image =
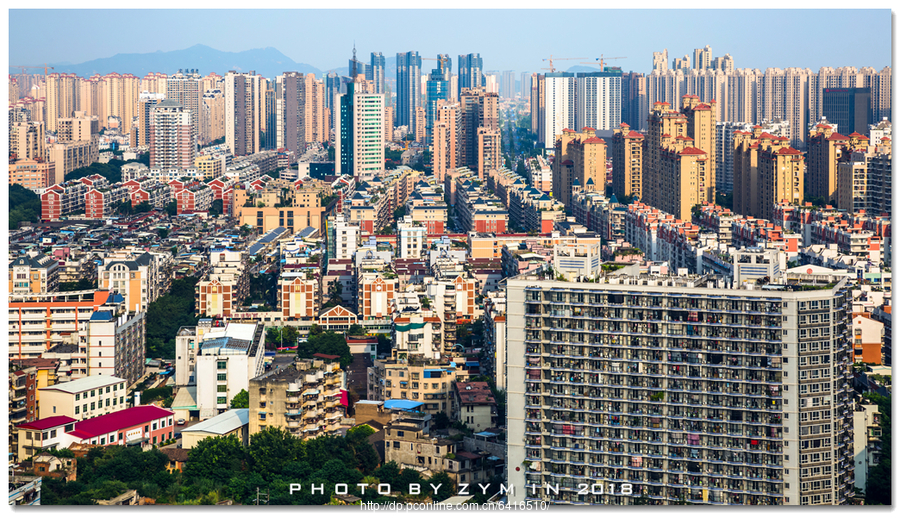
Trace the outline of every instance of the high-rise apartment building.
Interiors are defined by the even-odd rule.
[[[716,142],[715,137],[715,101],[703,104],[697,96],[684,95],[680,112],[670,108],[668,103],[655,103],[651,112],[644,141],[642,188],[643,200],[650,205],[672,214],[681,219],[690,219],[690,209],[694,204],[715,201]],[[671,191],[675,188],[679,189],[678,194]]]
[[[555,139],[555,159],[553,163],[553,196],[561,201],[564,205],[569,206],[575,193],[580,190],[589,191],[599,190],[603,193],[606,183],[607,146],[605,141],[597,137],[593,129],[586,127],[579,133],[567,128]]]
[[[371,73],[365,78],[375,82],[375,93],[381,94],[385,94],[385,59],[381,52],[372,52],[370,58],[370,65],[367,71]]]
[[[53,73],[46,76],[46,130],[54,133],[57,129],[57,118],[71,117],[74,112],[78,107],[79,88],[77,88],[77,79],[75,74],[67,74]]]
[[[518,90],[518,94],[525,100],[529,99],[530,94],[531,90],[531,82],[532,74],[529,72],[522,72],[520,76],[520,81]]]
[[[738,131],[733,134],[734,175],[733,204],[735,213],[769,220],[773,218],[775,204],[785,200],[792,204],[799,205],[803,201],[806,164],[801,152],[791,147],[786,137],[776,137],[762,131],[757,125],[751,132]]]
[[[500,95],[504,98],[511,99],[515,97],[516,90],[515,85],[515,72],[512,70],[507,70],[502,72],[501,79],[501,86]]]
[[[339,95],[336,106],[338,111],[335,115],[335,171],[337,175],[346,174],[368,180],[384,170],[384,94],[356,92],[361,85],[358,80],[347,85],[347,94]]]
[[[462,121],[462,111],[459,103],[453,103],[449,101],[438,101],[436,111],[432,142],[433,146],[432,159],[432,167],[437,183],[442,185],[447,174],[455,170],[460,166],[461,146],[463,142],[462,133],[463,126]]]
[[[9,154],[15,154],[18,159],[43,159],[45,156],[45,140],[44,123],[40,122],[22,121],[20,122],[10,122],[9,145]]]
[[[219,89],[212,89],[204,92],[202,100],[201,108],[203,115],[201,119],[200,136],[200,142],[206,144],[220,139],[224,139],[225,135],[225,97],[223,91]]]
[[[201,117],[201,102],[204,91],[202,88],[202,78],[196,69],[191,69],[185,70],[179,69],[178,73],[167,79],[166,88],[166,100],[173,101],[182,105],[184,109],[190,111],[192,120],[192,129],[194,136],[196,142],[200,143],[200,128],[202,124]]]
[[[622,94],[621,109],[621,122],[625,123],[635,130],[642,130],[646,125],[647,118],[649,114],[648,105],[648,100],[646,87],[647,81],[643,73],[630,72],[628,73],[623,73],[621,87]]]
[[[395,109],[395,125],[400,126],[406,126],[411,134],[417,135],[417,121],[416,110],[421,107],[421,87],[420,72],[422,60],[417,51],[397,54],[397,70],[396,89],[397,99]]]
[[[479,88],[485,86],[483,61],[479,53],[464,55],[459,55],[458,66],[459,73],[457,98],[461,99],[463,88]]]
[[[852,421],[852,351],[849,334],[850,300],[848,281],[813,291],[793,291],[782,285],[764,291],[726,286],[721,279],[693,276],[672,277],[625,275],[603,277],[599,263],[593,270],[600,283],[556,282],[546,275],[530,273],[507,279],[506,303],[508,419],[506,463],[521,470],[509,469],[510,502],[541,501],[569,504],[664,504],[824,505],[848,503],[853,496]],[[600,483],[605,491],[578,491]]]
[[[845,147],[849,143],[849,138],[841,134],[826,120],[823,120],[809,132],[807,157],[808,163],[808,171],[806,175],[806,195],[814,197],[821,197],[828,203],[836,204],[837,188],[837,164]],[[838,125],[836,129],[842,129]]]
[[[663,72],[668,70],[668,52],[665,48],[663,52],[653,52],[652,67],[652,71],[658,71]]]
[[[716,171],[716,191],[725,194],[734,190],[734,151],[733,138],[736,131],[751,132],[753,128],[753,124],[741,122],[725,122],[721,121],[716,123],[716,155],[719,160]],[[747,215],[743,213],[738,214]]]
[[[576,87],[575,74],[567,72],[556,72],[544,74],[544,114],[542,118],[542,126],[538,135],[538,141],[543,143],[546,148],[554,143],[557,136],[562,134],[563,129],[571,129],[576,127]]]
[[[165,170],[177,169],[181,170],[193,168],[197,150],[195,128],[193,121],[194,113],[175,101],[167,99],[152,107],[149,128],[149,135],[150,167]]]
[[[265,91],[262,77],[253,72],[245,73],[230,71],[225,75],[225,143],[235,157],[253,154],[262,150],[261,134],[264,115],[264,97]]]
[[[602,71],[576,74],[576,107],[575,124],[576,128],[590,127],[596,130],[611,131],[620,126],[622,113],[622,73],[620,69],[608,68]]]
[[[96,118],[88,116],[85,112],[76,111],[72,117],[58,118],[57,123],[57,142],[67,143],[85,141],[90,141],[93,137],[99,133],[99,122]]]
[[[483,127],[479,127],[476,132],[478,155],[478,168],[477,172],[479,179],[484,180],[490,176],[491,172],[502,167],[501,136],[499,129],[493,130]]]
[[[621,200],[626,197],[630,197],[635,200],[640,200],[642,196],[643,141],[644,135],[631,129],[624,121],[618,129],[614,130],[611,141],[610,150],[612,161],[612,182],[613,193]]]
[[[870,123],[874,122],[871,118],[871,94],[869,88],[824,88],[823,93],[823,116],[833,123],[837,124],[839,129],[847,134],[856,132],[865,133]]]
[[[114,117],[118,119],[120,132],[126,135],[130,133],[134,118],[137,114],[138,104],[140,93],[140,78],[130,74],[109,73],[102,77],[103,104],[104,114],[107,118]],[[101,120],[101,125],[106,126],[108,121]]]
[[[301,155],[311,142],[323,142],[327,140],[327,133],[325,123],[325,82],[316,80],[314,74],[302,74],[295,72],[286,72],[275,79],[275,123],[276,147],[293,151],[297,156]]]
[[[545,110],[545,76],[542,74],[532,73],[530,100],[531,124],[531,133],[537,136],[539,142],[543,133]]]
[[[484,88],[467,88],[462,91],[460,98],[461,124],[459,150],[459,165],[468,167],[475,171],[484,172],[500,165],[499,158],[500,147],[498,142],[495,147],[492,143],[495,137],[499,137],[499,94],[487,92]],[[481,148],[479,142],[479,127],[484,129]]]
[[[426,82],[426,102],[425,106],[426,114],[426,120],[425,137],[426,145],[430,145],[433,137],[433,128],[436,117],[437,105],[439,101],[449,101],[451,97],[450,88],[450,80],[451,70],[450,65],[443,60],[446,56],[438,55],[438,68],[433,69]]]
[[[165,99],[165,94],[158,94],[145,91],[140,94],[138,104],[138,122],[137,126],[133,132],[136,137],[133,144],[134,146],[145,147],[149,146],[150,138],[150,128],[151,114],[153,109],[157,104]]]
[[[703,49],[694,49],[693,60],[693,69],[700,70],[711,68],[713,60],[711,48],[708,44]]]

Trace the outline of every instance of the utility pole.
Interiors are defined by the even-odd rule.
[[[255,505],[260,505],[260,489],[261,488],[257,487],[257,496],[255,500],[254,499]],[[265,499],[263,500],[263,504],[267,506],[269,499],[268,489],[265,494],[264,493]]]

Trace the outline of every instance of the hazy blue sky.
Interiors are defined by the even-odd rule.
[[[629,71],[650,72],[653,51],[669,50],[669,59],[691,53],[693,49],[711,45],[714,57],[731,53],[738,68],[846,66],[881,68],[891,64],[891,14],[889,10],[518,10],[381,10],[9,10],[9,63],[77,63],[118,54],[180,50],[200,43],[226,52],[273,46],[292,59],[324,70],[346,66],[355,39],[359,55],[367,62],[370,51],[381,51],[386,57],[414,49],[426,57],[448,52],[455,62],[460,53],[480,52],[487,70],[539,71],[547,56],[570,57],[628,56],[611,63]],[[566,68],[579,61],[563,61],[556,66]],[[77,28],[79,38],[73,38],[73,27]],[[35,26],[42,29],[36,38]]]

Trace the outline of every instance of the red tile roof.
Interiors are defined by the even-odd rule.
[[[142,405],[82,421],[75,425],[75,430],[69,434],[82,439],[87,439],[114,432],[122,429],[129,428],[157,419],[175,415],[172,411],[152,405]]]
[[[683,155],[704,155],[707,153],[701,149],[694,147],[687,147],[678,154]]]
[[[854,132],[849,135],[851,137],[856,137],[861,140],[869,140],[869,138],[864,135],[857,133],[859,132]]]
[[[627,136],[629,137],[640,138],[644,138],[644,135],[638,132],[634,131],[630,131]]]
[[[319,358],[331,360],[335,360],[340,358],[340,356],[334,355],[330,355],[322,353],[316,353],[312,356]]]
[[[575,163],[571,160],[566,160],[562,162],[562,165],[572,165]]]
[[[603,139],[596,137],[592,137],[584,141],[585,144],[592,144],[601,143],[605,144],[605,142]]]
[[[582,128],[582,131],[595,131],[595,128],[586,126]]]
[[[848,140],[848,137],[845,136],[838,133],[834,133],[826,140],[831,141],[844,140]]]
[[[48,418],[37,420],[17,426],[18,428],[23,429],[44,430],[61,426],[74,422],[77,420],[67,416],[54,416]]]
[[[777,153],[775,154],[784,155],[799,155],[802,153],[801,152],[791,147],[784,147],[775,152]]]
[[[706,104],[699,104],[693,108],[696,112],[696,110],[701,110],[705,111],[707,110],[711,110],[711,109],[710,105]]]

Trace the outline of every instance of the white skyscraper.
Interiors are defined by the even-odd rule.
[[[576,82],[575,73],[557,72],[545,74],[545,108],[544,125],[539,136],[539,140],[545,143],[545,147],[553,147],[556,136],[561,134],[563,129],[576,129],[577,124],[575,119],[576,111],[575,101],[576,97]]]
[[[580,73],[576,79],[576,95],[577,101],[575,129],[579,130],[584,127],[591,127],[597,130],[610,130],[617,129],[621,123],[622,105],[622,77],[620,71],[608,72]]]

